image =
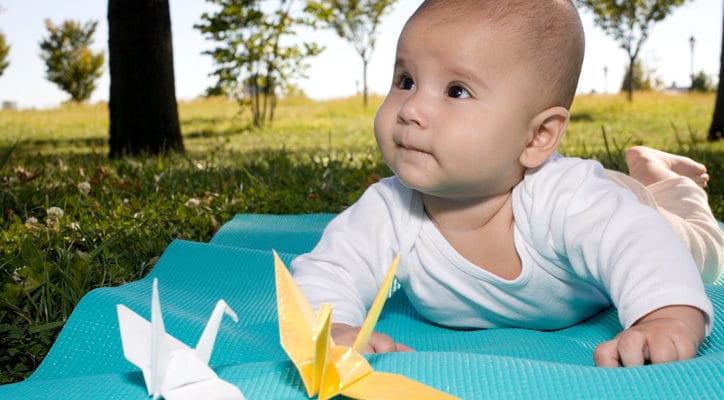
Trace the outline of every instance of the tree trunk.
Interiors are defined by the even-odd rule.
[[[633,101],[634,79],[635,73],[634,75],[635,57],[629,57],[630,61],[628,73],[627,98],[629,102]]]
[[[368,61],[367,59],[363,59],[363,103],[365,108],[367,108],[368,104],[368,77],[367,79],[368,71]]]
[[[114,158],[127,155],[158,154],[173,150],[184,151],[180,130],[175,90],[169,0],[108,0],[110,87],[110,156]]]
[[[713,117],[708,136],[708,140],[712,141],[719,140],[724,136],[724,80],[723,82],[724,74],[724,28],[722,31],[722,47],[720,55],[720,63],[719,80]],[[722,28],[724,26],[724,12],[723,14]]]

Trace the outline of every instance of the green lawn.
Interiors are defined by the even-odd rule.
[[[231,101],[211,98],[178,105],[187,154],[159,157],[107,160],[108,115],[106,105],[64,107],[52,110],[0,111],[0,284],[0,348],[9,349],[0,353],[0,383],[16,381],[28,375],[39,364],[78,300],[90,289],[137,280],[149,271],[171,240],[178,238],[207,242],[219,227],[238,213],[286,213],[339,212],[354,201],[369,184],[390,173],[376,152],[372,130],[373,115],[382,98],[373,98],[368,109],[362,108],[360,98],[319,102],[296,98],[281,100],[274,125],[261,130],[249,129],[250,118]],[[572,109],[572,123],[560,149],[566,154],[597,158],[610,168],[622,168],[621,151],[632,144],[644,144],[694,157],[707,165],[713,178],[709,190],[711,203],[717,217],[724,218],[723,144],[704,141],[713,110],[714,94],[690,95],[635,94],[634,103],[628,103],[623,96],[585,96],[577,98]]]

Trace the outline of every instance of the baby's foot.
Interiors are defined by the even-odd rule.
[[[703,188],[707,186],[709,179],[706,166],[687,157],[668,153],[654,149],[642,146],[635,146],[628,150],[625,156],[629,171],[630,176],[638,180],[646,186],[662,180],[677,176],[683,176],[691,179],[699,186]]]

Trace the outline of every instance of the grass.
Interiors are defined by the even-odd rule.
[[[39,365],[78,300],[95,287],[120,285],[144,277],[172,239],[208,241],[218,228],[236,213],[300,213],[341,211],[355,200],[369,184],[390,173],[376,152],[372,130],[373,115],[382,98],[373,98],[369,108],[363,109],[359,98],[314,102],[299,97],[281,101],[274,125],[262,130],[250,130],[248,114],[240,113],[235,103],[220,99],[205,99],[178,105],[187,154],[117,160],[106,158],[108,121],[106,105],[68,106],[52,110],[0,111],[0,282],[0,348],[9,350],[0,353],[0,384],[24,379]],[[723,144],[704,141],[714,105],[714,94],[671,96],[639,93],[631,105],[621,96],[581,96],[574,104],[569,132],[561,145],[562,153],[596,158],[611,168],[622,169],[621,150],[633,144],[645,144],[694,157],[706,163],[713,177],[709,190],[711,204],[718,218],[724,218]]]

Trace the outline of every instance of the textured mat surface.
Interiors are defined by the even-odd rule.
[[[28,380],[16,384],[0,386],[0,399],[69,398],[147,398],[141,373],[123,357],[115,308],[120,302],[149,319],[151,280],[157,276],[166,331],[194,346],[217,299],[224,298],[239,316],[240,322],[223,321],[210,363],[222,378],[237,385],[249,399],[306,399],[301,381],[279,345],[277,326],[271,248],[278,249],[287,264],[296,254],[313,247],[332,214],[294,216],[240,215],[227,223],[208,244],[182,241],[172,242],[148,277],[122,287],[98,289],[85,296],[74,311],[44,362]],[[377,329],[416,349],[416,353],[401,353],[370,356],[371,365],[377,370],[401,373],[435,387],[466,399],[497,398],[577,399],[584,398],[629,398],[644,399],[721,398],[724,391],[724,329],[720,314],[724,307],[724,287],[710,284],[707,289],[719,317],[712,334],[701,347],[698,357],[688,361],[647,367],[606,369],[593,367],[591,354],[597,344],[612,337],[621,329],[613,310],[608,310],[578,325],[555,332],[503,329],[466,331],[441,328],[422,319],[412,308],[402,292],[397,292],[386,304]]]

